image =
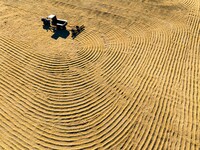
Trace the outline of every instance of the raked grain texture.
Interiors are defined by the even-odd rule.
[[[110,149],[139,150],[154,149],[164,150],[200,150],[200,0],[42,0],[0,0],[0,150],[66,150],[89,149]],[[70,35],[64,38],[62,33],[55,38],[54,32],[44,30],[42,26],[41,17],[45,17],[50,14],[56,14],[58,18],[67,19],[69,23],[68,30],[71,26],[84,24],[87,28],[73,40]]]

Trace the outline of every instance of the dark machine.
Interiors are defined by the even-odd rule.
[[[43,26],[47,27],[54,30],[66,30],[67,20],[57,19],[56,15],[50,15],[46,18],[42,18],[41,21],[43,21]]]
[[[41,19],[41,20],[43,23],[43,28],[47,30],[47,31],[49,30],[53,32],[57,35],[59,32],[59,35],[62,35],[66,33],[69,34],[65,31],[70,31],[71,31],[72,35],[72,37],[73,39],[83,31],[85,30],[85,26],[84,25],[80,26],[72,26],[68,25],[69,29],[67,30],[66,29],[66,25],[67,27],[68,22],[67,20],[59,19],[57,19],[56,15],[49,15],[48,17],[44,18]]]
[[[79,34],[83,31],[85,30],[85,26],[83,25],[81,26],[76,26],[71,29],[72,35],[73,40],[78,34]]]

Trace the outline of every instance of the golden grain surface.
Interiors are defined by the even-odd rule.
[[[138,149],[183,149],[200,150],[200,0],[42,0],[0,0],[0,124],[0,150],[21,150],[25,149],[38,150],[52,149],[56,150],[99,149]],[[86,25],[86,30],[79,35],[74,40],[69,36],[65,38],[52,39],[52,32],[43,30],[40,18],[52,14],[56,14],[58,18],[67,19],[70,25]]]

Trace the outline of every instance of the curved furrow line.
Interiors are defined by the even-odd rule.
[[[119,34],[115,31],[110,30],[112,29],[107,29],[110,31],[108,32],[104,29],[106,31],[104,31],[106,35],[107,36],[105,37],[107,41],[109,41],[109,43],[107,43],[106,51],[105,56],[107,56],[107,58],[109,58],[100,65],[105,66],[105,69],[108,65],[109,67],[113,66],[112,67],[117,69],[118,68],[120,67],[115,65],[119,65],[120,64],[116,61],[121,59],[120,58],[120,57],[124,57],[124,59],[122,59],[122,63],[125,58],[125,55],[127,54],[124,53],[127,48],[126,47],[128,46],[122,47],[122,46],[121,42],[122,44],[124,41],[125,46],[126,44],[124,39],[121,39],[121,34]],[[113,70],[110,68],[109,68],[106,69],[111,71]],[[111,37],[114,41],[112,43],[111,41]],[[118,50],[119,48],[121,51],[121,52]],[[116,37],[112,37],[114,36],[116,35]],[[108,38],[110,39],[106,38],[106,37],[110,37]],[[102,69],[104,70],[103,67]],[[111,34],[108,34],[109,33]],[[123,55],[120,55],[121,54]],[[103,64],[104,63],[106,64]]]
[[[56,110],[52,110],[45,108],[43,105],[36,104],[33,103],[36,103],[32,101],[30,102],[27,101],[25,106],[26,106],[28,102],[29,105],[28,106],[36,107],[32,109],[32,110],[36,109],[39,113],[40,112],[42,113],[40,113],[43,117],[45,113],[46,115],[45,114],[46,118],[49,118],[51,116],[57,116],[59,114],[57,114],[56,115]],[[69,115],[67,115],[67,111],[63,110],[62,114],[58,109],[58,112],[61,117],[65,117],[63,118],[67,119],[67,117],[70,118],[74,118],[73,115],[72,111]],[[108,102],[104,104],[104,102],[101,103],[100,101],[99,107],[102,109],[108,105],[109,105],[110,102]],[[86,112],[88,113],[92,116],[94,112],[95,113],[97,112],[94,110],[95,111],[91,114],[90,113],[91,112]],[[27,95],[24,93],[23,95],[25,94],[28,99],[28,97],[30,95]],[[29,104],[32,103],[34,104],[33,106]],[[77,115],[83,115],[84,117],[84,115],[80,113],[80,114]],[[54,114],[51,114],[52,111],[53,111]],[[94,107],[92,110],[89,111],[93,111],[93,109],[95,109]],[[41,109],[39,112],[39,109],[40,107]],[[26,99],[25,96],[24,99]],[[43,108],[41,108],[41,107],[43,106]],[[2,84],[4,85],[3,82]],[[7,85],[8,87],[8,82]],[[19,97],[19,92],[18,95]],[[22,95],[20,95],[21,96],[22,98]],[[104,98],[103,100],[105,101]],[[100,106],[103,105],[105,106]],[[87,106],[86,108],[88,109]],[[76,111],[75,114],[76,116]],[[97,110],[99,110],[98,108]],[[77,116],[76,118],[78,118]],[[82,119],[81,117],[80,119]]]
[[[65,69],[66,65],[66,64],[71,63],[73,64],[75,62],[71,61],[67,60],[67,61],[65,60],[60,62],[59,59],[55,58],[52,59],[47,62],[48,59],[47,58],[49,57],[40,55],[37,56],[36,53],[33,53],[31,56],[31,57],[30,56],[30,54],[28,53],[23,53],[21,52],[26,52],[27,50],[23,48],[25,47],[20,47],[20,49],[18,48],[19,46],[15,43],[14,43],[10,44],[12,43],[10,42],[11,40],[9,39],[9,43],[5,40],[7,39],[2,40],[4,41],[4,46],[6,42],[8,47],[9,46],[11,48],[13,47],[15,47],[15,50],[20,50],[16,52],[19,52],[14,54],[19,54],[17,55],[21,54],[22,57],[24,54],[24,57],[28,58],[32,58],[31,59],[31,61],[33,61],[35,57],[35,61],[33,62],[33,66],[35,62],[37,65],[38,60],[41,64],[42,62],[42,66],[46,66],[46,64],[48,68],[49,66],[49,64],[55,66],[53,65],[61,67],[63,66]],[[80,62],[81,60],[82,59],[78,60]],[[13,46],[12,47],[11,46],[11,44]],[[54,62],[53,64],[51,63]],[[13,50],[12,52],[14,52]],[[13,45],[12,44],[15,44]]]
[[[161,58],[161,60],[162,60],[162,59]],[[159,104],[159,106],[160,106],[160,105]],[[159,113],[158,112],[158,114],[159,114]],[[161,116],[161,118],[162,118],[162,117]],[[148,138],[147,137],[147,139],[148,139]]]
[[[16,18],[17,15],[18,17],[19,12],[14,12],[10,14],[1,15],[0,18],[1,20],[5,20],[9,18],[13,18],[12,19]]]
[[[185,6],[184,7],[188,8],[189,10],[193,10],[198,12],[199,10],[199,5],[200,7],[199,2],[200,1],[192,0],[183,0],[182,2],[182,0],[178,2],[183,3],[181,4]]]
[[[15,51],[18,50],[20,51],[20,49],[16,48],[17,47],[13,48],[7,44],[5,48],[5,44],[2,44],[1,46],[5,52],[9,53],[12,57],[17,58],[18,58],[17,60],[24,64],[29,64],[34,67],[38,69],[39,68],[41,68],[42,71],[46,70],[49,71],[49,70],[54,72],[62,73],[63,72],[68,71],[69,67],[68,69],[69,64],[67,60],[67,62],[61,62],[55,59],[54,61],[49,62],[49,64],[46,64],[42,62],[32,61],[32,57],[28,57],[28,58],[27,60],[27,56],[22,54],[23,55],[18,55],[20,54]],[[55,70],[55,68],[57,68],[60,67],[59,70]],[[11,50],[13,51],[8,51]]]
[[[4,66],[8,69],[6,70],[4,68],[4,72],[7,72],[11,74],[19,80],[22,80],[22,83],[28,83],[32,85],[35,89],[40,89],[43,91],[56,94],[62,93],[63,95],[66,91],[66,88],[70,88],[67,90],[71,89],[75,89],[75,92],[81,89],[92,87],[89,85],[93,85],[94,83],[93,79],[90,75],[90,79],[89,77],[87,82],[87,80],[85,81],[84,79],[82,80],[75,81],[70,84],[60,84],[55,82],[55,84],[51,82],[48,81],[50,80],[44,80],[44,78],[37,78],[39,77],[31,74],[29,76],[29,72],[25,72],[28,70],[24,69],[24,71],[20,68],[21,69],[16,69],[15,65],[11,66],[12,67],[8,66],[7,67],[5,66],[9,64],[9,62]],[[34,77],[35,80],[32,80],[33,76]],[[61,80],[57,80],[57,82],[59,81]],[[65,82],[67,82],[66,80]],[[62,91],[61,89],[62,87]],[[27,78],[24,78],[25,77]],[[43,81],[45,82],[42,82]],[[52,90],[54,91],[51,91]]]
[[[188,21],[189,22],[191,22],[190,31],[193,31],[193,35],[191,35],[191,39],[192,39],[189,44],[190,46],[190,52],[189,56],[187,60],[187,66],[185,66],[189,69],[186,71],[190,71],[190,76],[186,76],[188,72],[185,72],[185,81],[187,82],[185,86],[188,86],[184,88],[186,93],[187,93],[188,99],[190,99],[190,101],[185,101],[188,111],[183,115],[186,115],[185,120],[188,124],[189,128],[193,130],[192,131],[189,135],[187,134],[185,135],[184,133],[185,138],[193,139],[192,142],[190,141],[192,144],[188,145],[188,147],[193,148],[198,148],[198,143],[197,145],[199,138],[197,133],[196,135],[196,130],[198,133],[198,127],[194,126],[193,126],[188,122],[193,122],[193,124],[199,124],[197,123],[198,113],[198,108],[195,107],[195,105],[198,105],[198,90],[196,90],[198,86],[199,64],[198,60],[199,58],[199,49],[200,45],[199,38],[200,34],[199,36],[200,27],[199,24],[200,20],[198,16],[199,16],[199,14],[196,16],[192,16],[194,15],[189,16]],[[186,127],[183,129],[186,130]],[[193,26],[197,26],[196,28]]]
[[[47,104],[41,101],[38,101],[38,102],[40,105],[39,106],[42,104],[42,106],[44,105],[45,107],[46,105],[48,106]],[[27,91],[27,93],[30,93],[31,91]],[[25,88],[23,89],[23,87],[22,87],[23,90],[22,91],[25,89],[26,92],[26,89]],[[32,99],[35,97],[32,97]],[[19,86],[20,86],[20,83]],[[17,83],[16,83],[17,84]]]
[[[55,142],[56,142],[54,138],[50,137],[50,134],[47,133],[45,136],[44,132],[45,133],[44,131],[46,130],[40,130],[42,131],[37,130],[37,131],[39,135],[38,137],[34,137],[37,139],[41,142],[46,142],[46,143],[54,145],[55,144],[51,144]],[[20,134],[19,136],[18,134],[18,138],[15,139],[17,139],[22,135],[24,134]],[[52,139],[53,139],[51,143],[51,141],[48,140]],[[7,124],[8,126],[10,122],[8,122]],[[65,143],[67,141],[65,137]],[[22,140],[23,139],[20,139],[20,143]],[[28,139],[24,140],[27,141],[28,141]],[[49,139],[47,140],[49,141],[45,140],[45,139]],[[72,141],[70,140],[72,139],[68,140],[68,141]],[[29,135],[25,136],[28,137],[28,136]],[[18,144],[22,145],[19,143],[18,143]],[[16,127],[16,122],[15,125]],[[28,147],[23,147],[26,148]],[[42,134],[39,134],[40,133]],[[59,143],[58,144],[59,146]]]
[[[44,80],[46,75],[47,77],[48,75],[49,74],[44,74],[44,77],[42,76],[41,77],[41,73],[40,71],[37,75],[38,76],[34,76],[34,80],[36,78],[37,79],[39,77],[43,78]],[[51,83],[55,84],[55,82],[58,82],[56,81],[61,80],[62,82],[62,80],[66,80],[65,76],[64,75],[63,79],[62,78],[54,79],[54,82]],[[48,83],[49,83],[51,78],[55,76],[49,76],[49,78],[44,81]],[[68,76],[69,80],[73,80],[77,78],[73,77],[75,78],[69,78]],[[21,64],[24,62],[20,61]],[[25,69],[23,70],[27,72]],[[9,63],[9,62],[10,61],[6,62]],[[23,69],[22,67],[21,70]],[[87,73],[86,75],[88,76]],[[14,63],[13,62],[13,64],[14,64]],[[24,65],[25,65],[25,64],[24,63]],[[17,68],[17,65],[16,66]],[[33,71],[32,70],[32,72],[33,72]],[[37,70],[37,72],[38,72],[38,71]],[[35,72],[34,71],[34,73],[35,73]],[[80,77],[81,77],[81,76],[80,75]],[[84,79],[84,76],[83,77]],[[40,80],[40,79],[39,78],[39,80]],[[69,82],[69,81],[68,80],[68,82]]]
[[[17,39],[19,32],[13,34],[13,39],[9,39],[7,35],[1,33],[0,40],[0,105],[0,117],[2,121],[0,125],[1,137],[0,148],[11,149],[178,149],[198,149],[200,136],[198,132],[199,104],[199,89],[199,54],[200,36],[199,2],[193,0],[152,2],[148,0],[137,2],[121,0],[100,2],[99,0],[94,2],[90,1],[72,0],[63,1],[63,0],[52,1],[46,0],[41,5],[52,4],[53,6],[47,5],[46,9],[54,12],[59,8],[67,8],[62,12],[58,10],[64,16],[72,15],[76,19],[86,23],[87,29],[79,35],[75,39],[65,43],[69,39],[60,39],[56,40],[55,50],[48,54],[32,49],[30,45],[23,43],[24,37],[21,42]],[[34,4],[26,0],[22,3],[26,6]],[[45,34],[40,37],[40,41],[46,41]],[[21,2],[13,2],[12,5],[17,5]],[[39,0],[34,5],[40,5]],[[52,44],[54,39],[49,39]],[[21,25],[22,20],[18,18]]]
[[[105,68],[107,68],[112,65],[106,66],[104,64]],[[106,72],[108,72],[107,70]],[[126,58],[126,57],[125,56],[125,58]],[[124,60],[125,62],[125,59]],[[128,66],[128,65],[127,64],[127,66]],[[111,70],[111,69],[110,68],[110,70]]]
[[[178,34],[176,33],[172,35],[174,36],[174,38],[180,39],[180,38],[179,35],[178,37],[179,33]],[[172,82],[171,80],[170,84]],[[184,146],[184,144],[181,145]],[[173,39],[173,38],[172,37],[172,39]],[[176,46],[177,46],[177,45],[176,44]],[[179,46],[179,45],[178,44],[178,46]]]
[[[37,69],[37,73],[39,77],[40,76],[42,75],[38,72],[42,72],[44,74],[45,72],[49,73],[47,75],[47,77],[51,75],[52,74],[57,74],[66,73],[70,72],[68,71],[69,69],[68,64],[57,65],[53,65],[53,64],[43,67],[45,66],[42,64],[37,65],[36,63],[32,62],[31,62],[27,60],[27,62],[24,61],[23,58],[14,56],[13,54],[12,56],[12,53],[7,51],[8,52],[7,55],[8,55],[14,59],[14,61],[16,61],[15,59],[18,58],[17,61],[25,66],[29,65],[32,69],[33,68]],[[8,47],[3,47],[3,50],[5,50],[4,53],[6,50],[7,48]],[[58,69],[56,68],[61,67]],[[52,77],[53,76],[49,77],[52,78]],[[30,67],[29,69],[31,70]]]
[[[23,56],[27,58],[31,58],[31,62],[32,61],[38,62],[37,61],[43,62],[44,65],[46,61],[47,64],[51,64],[52,61],[55,61],[55,58],[51,56],[43,55],[38,53],[34,53],[32,48],[28,45],[23,45],[22,42],[14,40],[14,39],[7,38],[4,36],[0,36],[0,42],[6,45],[7,46],[11,47],[9,48],[11,49],[15,48],[15,49],[17,52],[17,54]],[[27,49],[31,50],[31,52],[28,52]],[[12,51],[13,53],[16,51]]]
[[[45,67],[45,68],[43,67],[42,69],[43,71],[46,70],[52,69],[52,71],[55,67],[55,65],[52,65],[52,63],[50,64],[54,67],[51,67],[49,63],[49,65],[43,65],[45,64],[40,65],[36,65],[37,63],[32,61],[32,58],[31,57],[27,59],[28,58],[24,55],[20,56],[22,55],[18,55],[18,53],[16,53],[16,51],[17,49],[7,45],[6,46],[3,44],[0,45],[1,47],[2,52],[9,54],[9,55],[15,59],[18,59],[16,60],[21,62],[21,64],[28,65],[28,64],[32,66],[30,67],[40,68],[40,66],[46,66]],[[59,71],[64,72],[66,70],[68,70],[68,62],[66,65],[66,63],[64,64],[56,64],[56,66],[57,68],[58,66],[62,68],[59,69]],[[13,51],[10,51],[11,50]]]
[[[144,99],[140,99],[141,97],[139,95],[141,95],[141,93],[137,93],[138,95],[136,96],[136,100],[140,100],[140,103],[138,104],[138,102],[137,103],[135,102],[134,103],[136,103],[136,105],[134,105],[132,104],[132,106],[130,108],[132,108],[132,110],[134,110],[135,112],[138,112],[137,107],[138,109],[141,109],[138,105],[141,105],[141,106],[144,105],[144,101],[143,100],[146,98],[144,97]],[[143,89],[144,87],[141,87],[139,86],[139,88]],[[139,85],[144,86],[144,82],[143,85],[141,85],[141,83]],[[134,115],[132,114],[132,117],[134,117]],[[133,113],[129,110],[131,113]],[[140,90],[138,90],[136,92]],[[144,94],[144,93],[143,94]],[[139,96],[139,97],[138,96]],[[143,96],[142,97],[143,97]],[[138,107],[139,107],[139,108]],[[136,118],[136,117],[135,118]]]
[[[154,55],[155,55],[155,54],[154,53]],[[161,58],[161,60],[162,60],[162,59]]]
[[[174,82],[172,81],[168,83],[172,83],[171,82],[173,83]],[[173,78],[174,77],[170,78],[173,79]],[[173,48],[176,49],[178,48]],[[169,66],[170,66],[170,65],[169,64]]]
[[[11,137],[9,137],[13,140],[11,141],[10,142],[14,145],[18,145],[17,147],[19,148],[20,147],[24,149],[28,148],[32,142],[30,143],[31,142],[27,139],[31,137],[30,134],[26,133],[27,127],[26,130],[23,128],[20,127],[26,127],[23,125],[18,125],[20,124],[17,120],[13,122],[14,121],[12,121],[14,117],[12,115],[12,111],[10,111],[7,109],[5,109],[1,108],[1,112],[0,114],[3,119],[4,117],[4,121],[0,123],[2,124],[1,125],[6,132],[10,133],[10,131],[14,131],[16,132],[11,132]],[[4,105],[2,102],[1,104],[2,106],[6,106],[3,108],[7,108],[5,107],[10,105]],[[2,115],[4,114],[8,114],[7,111],[9,111],[9,115]],[[16,140],[19,139],[19,141]],[[14,144],[15,143],[17,144]]]
[[[19,78],[18,80],[20,80]],[[22,83],[23,85],[23,82]]]
[[[183,68],[184,68],[183,64],[186,59],[187,54],[186,51],[187,47],[182,47],[182,49],[180,45],[182,44],[176,45],[177,48],[173,48],[175,49],[180,49],[180,52],[182,52],[182,54],[176,55],[174,56],[181,59],[177,62],[181,62],[181,66],[183,67],[180,67],[180,65],[180,64],[176,66],[179,66],[179,67],[176,68]],[[180,79],[182,72],[183,74],[183,69],[179,69],[179,71],[181,71],[180,73],[176,72],[178,73],[174,72],[174,75],[175,73],[177,77],[180,77],[178,78],[173,78],[175,79],[171,78],[172,80],[172,81],[168,83],[174,83],[174,81],[180,81],[181,77]],[[176,38],[181,40],[179,41],[183,41],[184,37],[188,37],[188,36],[186,33],[185,36],[183,35],[178,34],[180,33],[176,33],[173,35],[178,35],[174,37],[178,37]],[[187,45],[188,38],[187,40],[186,38],[186,42],[185,45]],[[173,41],[177,41],[177,40],[172,38]],[[176,70],[175,68],[174,70]]]
[[[70,64],[73,63],[78,66],[78,65],[83,64],[93,63],[99,59],[102,55],[104,53],[102,53],[104,45],[103,41],[101,41],[101,38],[94,32],[86,32],[81,36],[84,36],[84,34],[90,34],[86,36],[85,37],[83,41],[83,39],[79,40],[77,40],[79,47],[78,51],[77,52],[78,56],[79,56],[77,60],[71,60]]]
[[[200,28],[199,26],[200,20],[200,13],[196,14],[192,11],[188,16],[187,23],[189,26],[190,36],[194,37],[192,38],[197,38],[197,40],[199,36],[199,32]]]
[[[109,125],[109,127],[110,127],[110,126]],[[106,129],[107,129],[107,128],[106,127]]]
[[[188,50],[189,33],[188,35],[188,33],[182,34],[181,35],[179,31],[177,32],[172,33],[173,36],[171,37],[172,43],[175,47],[175,48],[179,50],[180,51],[179,55],[178,52],[175,56],[175,59],[178,60],[178,64],[174,66],[174,63],[173,66],[175,67],[173,67],[176,74],[176,79],[175,77],[173,81],[172,82],[178,81],[179,83],[180,81],[181,80],[185,65],[184,67],[184,63],[186,59],[187,61],[188,54],[189,54],[187,50]],[[178,42],[173,42],[176,41]]]
[[[8,132],[10,131],[6,129],[2,131],[1,134],[5,136],[3,137],[7,139],[8,137],[10,141],[11,140],[12,141],[6,142],[2,142],[1,145],[2,146],[6,149],[26,149],[27,147],[22,145],[20,142],[15,142],[16,140],[15,136],[16,137],[14,134],[12,134],[9,136],[8,136],[10,132]],[[8,128],[12,130],[12,128],[9,128],[8,126]]]
[[[70,3],[67,1],[68,2],[55,1],[51,1],[52,5],[56,6],[57,7],[67,7],[73,10],[73,9],[82,8],[80,7],[79,7],[73,4],[74,3]]]
[[[147,137],[145,138],[146,137],[141,137],[141,139],[148,139]],[[143,144],[142,143],[138,144],[141,146],[140,149],[142,146]],[[143,132],[146,133],[145,136],[147,136],[147,134],[149,132]],[[154,133],[154,130],[149,130],[153,132],[151,133]],[[155,87],[155,84],[154,86],[152,85],[151,87],[154,87],[153,90]],[[154,109],[155,110],[158,108]],[[144,142],[147,143],[149,142]],[[144,78],[143,80],[145,80]],[[155,121],[155,120],[154,119],[154,121]],[[156,124],[156,123],[155,122],[155,124]],[[154,129],[154,128],[153,127],[153,129]],[[143,140],[143,141],[144,141],[145,140]],[[151,142],[152,144],[152,141]]]

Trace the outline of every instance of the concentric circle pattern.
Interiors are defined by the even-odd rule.
[[[0,149],[6,150],[41,149],[67,150],[88,149],[185,149],[200,150],[200,42],[200,0],[194,0],[82,0],[25,0],[21,1],[5,0],[0,0],[0,25],[1,29],[0,34]],[[59,18],[68,19],[70,25],[85,25],[86,29],[73,40],[70,36],[57,35],[55,40],[53,33],[42,29],[40,17],[55,13]]]

